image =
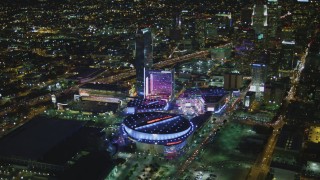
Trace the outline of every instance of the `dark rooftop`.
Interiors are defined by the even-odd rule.
[[[69,107],[71,110],[75,110],[87,112],[91,112],[96,114],[99,113],[103,113],[111,111],[114,113],[115,113],[119,106],[119,104],[117,103],[108,103],[92,101],[81,101],[76,104]]]
[[[289,150],[300,151],[302,147],[303,138],[301,134],[297,133],[296,129],[288,127],[286,124],[282,129],[281,133],[280,134],[276,145],[277,147]]]
[[[127,107],[136,107],[138,109],[147,109],[164,108],[166,106],[167,102],[165,100],[153,99],[134,99],[136,100],[132,100],[127,103]]]
[[[79,130],[87,122],[83,122],[71,120],[65,121],[67,120],[50,119],[43,117],[38,117],[35,119],[30,121],[24,125],[15,130],[6,136],[0,139],[0,156],[9,157],[16,157],[33,160],[38,160],[42,158],[44,154],[48,152],[52,148],[60,142],[69,137],[75,132]]]

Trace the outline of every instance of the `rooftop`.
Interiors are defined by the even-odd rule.
[[[167,102],[165,100],[151,99],[134,99],[136,100],[132,100],[128,102],[127,107],[136,107],[138,109],[147,109],[164,108],[166,106]]]
[[[180,116],[175,115],[166,113],[157,113],[154,112],[150,113],[141,113],[129,116],[128,117],[124,119],[123,123],[128,127],[134,130],[146,133],[159,134],[168,134],[180,132],[186,130],[190,127],[190,122],[186,119]]]
[[[92,101],[81,101],[69,107],[71,110],[87,112],[91,112],[96,114],[99,113],[103,113],[111,111],[114,113],[115,113],[119,106],[119,104],[117,103],[108,103]]]
[[[86,122],[83,122],[71,120],[66,121],[57,119],[50,119],[43,117],[38,117],[35,119],[30,121],[24,125],[15,130],[6,136],[0,139],[0,156],[9,157],[19,157],[24,159],[37,160],[41,159],[49,150],[65,139],[71,136],[82,127],[83,127]]]

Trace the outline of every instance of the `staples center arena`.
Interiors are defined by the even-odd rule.
[[[179,115],[170,114],[166,113],[154,112],[148,112],[146,113],[142,113],[131,115],[125,118],[122,124],[121,129],[123,136],[127,138],[136,143],[138,149],[143,150],[148,150],[151,152],[169,154],[177,154],[185,145],[188,138],[194,131],[194,125],[190,121],[183,117]]]

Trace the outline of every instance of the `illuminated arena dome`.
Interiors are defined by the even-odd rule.
[[[130,139],[137,142],[150,144],[170,146],[173,145],[184,144],[185,140],[191,135],[194,130],[193,124],[188,120],[179,115],[170,114],[166,113],[154,112],[149,112],[147,113],[143,113],[131,115],[125,118],[122,124],[122,128],[123,134],[127,136]]]
[[[125,110],[126,115],[127,114],[131,114],[148,112],[161,111],[168,110],[169,106],[170,105],[166,102],[168,101],[157,99],[136,99],[128,102],[127,107]]]

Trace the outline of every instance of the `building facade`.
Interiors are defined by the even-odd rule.
[[[266,29],[268,25],[268,16],[267,5],[261,4],[255,4],[253,8],[252,18],[252,22],[251,24],[254,30],[256,35],[261,38],[261,36],[263,37],[266,33]]]
[[[136,87],[138,96],[144,96],[144,81],[145,71],[147,71],[152,68],[153,62],[153,53],[152,40],[152,36],[151,29],[149,28],[146,28],[142,29],[138,29],[136,33],[135,57],[136,78]]]
[[[173,98],[174,88],[174,70],[169,71],[155,70],[150,70],[145,72],[146,73],[145,78],[145,98],[149,99],[158,98],[167,100],[171,100]]]
[[[253,63],[252,65],[251,63],[252,73],[252,79],[249,92],[250,91],[252,92],[256,92],[256,94],[257,98],[261,97],[263,92],[264,92],[264,86],[266,81],[267,75],[267,68],[265,64],[261,63]]]

